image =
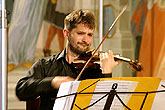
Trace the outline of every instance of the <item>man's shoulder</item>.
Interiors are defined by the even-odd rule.
[[[38,59],[43,63],[50,62],[54,62],[56,59],[56,55],[50,55],[52,56],[45,57]]]
[[[61,51],[63,52],[59,52],[57,55],[53,55],[46,57],[42,57],[44,58],[39,59],[39,62],[43,64],[51,64],[57,62],[58,60],[61,61],[60,59],[63,59],[65,55],[64,56],[64,51]]]

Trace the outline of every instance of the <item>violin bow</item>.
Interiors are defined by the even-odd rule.
[[[117,17],[112,24],[109,29],[105,36],[103,38],[101,42],[98,46],[94,51],[92,55],[88,61],[86,63],[81,71],[77,77],[75,81],[79,80],[80,77],[87,66],[94,56],[97,51],[100,47],[106,38],[113,28],[121,15],[123,14],[127,7],[127,5],[125,6],[124,7]]]

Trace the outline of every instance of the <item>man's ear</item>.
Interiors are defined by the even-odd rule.
[[[69,33],[70,32],[66,29],[64,29],[63,32],[64,37],[67,39],[68,39]]]

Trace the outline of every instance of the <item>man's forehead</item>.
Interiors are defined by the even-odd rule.
[[[92,29],[86,24],[77,24],[76,29],[80,31],[83,30],[81,31],[87,30],[94,31],[94,29]]]
[[[89,25],[90,24],[85,23],[81,23],[76,25],[78,27],[79,26],[83,27],[87,27],[90,28]]]

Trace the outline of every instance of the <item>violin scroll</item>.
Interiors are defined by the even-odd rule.
[[[130,64],[131,67],[132,65],[133,71],[141,71],[142,69],[142,64],[137,61],[139,60],[135,60],[135,61],[125,57],[123,57],[119,55],[115,55],[114,58],[117,62],[117,60],[121,61],[126,62]]]
[[[140,71],[144,68],[142,68],[142,64],[138,62],[138,60],[133,61],[133,60],[128,64],[131,64],[129,65],[133,67],[133,71]]]

